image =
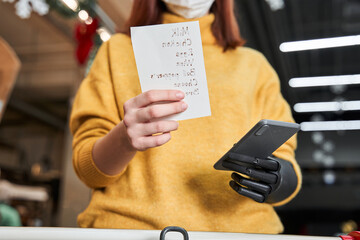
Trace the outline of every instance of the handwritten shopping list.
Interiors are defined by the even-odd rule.
[[[175,115],[168,118],[174,120],[182,120],[208,116],[212,115],[211,114],[205,68],[203,55],[202,44],[198,20],[193,22],[155,25],[131,28],[131,37],[135,58],[141,86],[142,92],[155,89],[161,89],[180,90],[185,93],[185,97],[184,101],[188,104],[188,109],[184,112]]]

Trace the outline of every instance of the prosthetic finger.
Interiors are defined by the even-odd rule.
[[[223,166],[228,169],[247,175],[252,178],[255,178],[261,181],[268,183],[276,183],[277,179],[277,177],[275,174],[269,173],[262,171],[254,169],[255,168],[245,167],[240,165],[226,160],[226,161],[223,162]]]
[[[230,153],[228,158],[239,161],[243,163],[252,164],[252,165],[267,169],[267,170],[274,171],[278,170],[279,166],[278,162],[276,160],[272,159],[262,159],[253,157],[246,155],[235,153]]]
[[[265,201],[265,197],[261,194],[240,186],[234,181],[230,181],[229,185],[233,190],[242,195],[250,198],[254,200],[255,201],[262,203]]]
[[[237,183],[248,188],[249,189],[254,190],[257,192],[259,192],[265,194],[269,194],[271,190],[271,187],[268,185],[263,183],[257,182],[253,180],[247,179],[243,177],[236,173],[232,173],[231,178]]]

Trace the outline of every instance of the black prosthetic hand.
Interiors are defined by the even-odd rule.
[[[235,171],[231,176],[233,180],[230,182],[230,186],[238,193],[261,203],[265,202],[270,203],[275,203],[283,200],[290,196],[295,190],[298,182],[296,173],[291,163],[282,159],[273,157],[269,157],[266,159],[261,159],[254,157],[230,152],[228,159],[224,160],[222,166],[230,170]],[[244,177],[237,173],[248,176]]]

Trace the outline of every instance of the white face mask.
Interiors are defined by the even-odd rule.
[[[170,11],[185,18],[191,19],[192,18],[198,18],[206,15],[209,11],[211,7],[215,0],[162,0]]]

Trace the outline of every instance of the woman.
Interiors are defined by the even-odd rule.
[[[247,197],[234,193],[229,186],[230,173],[226,171],[215,171],[212,166],[224,153],[260,119],[271,119],[293,122],[289,107],[281,95],[278,77],[264,57],[259,52],[240,46],[244,43],[240,37],[233,11],[233,0],[135,0],[128,26],[171,23],[198,20],[200,25],[212,116],[178,122],[161,119],[186,110],[187,106],[182,92],[173,90],[157,90],[141,93],[129,32],[115,35],[101,47],[90,72],[79,89],[73,107],[70,124],[73,135],[73,161],[76,172],[83,182],[93,189],[92,199],[87,209],[79,215],[78,222],[81,227],[139,229],[161,229],[169,225],[181,226],[188,230],[267,233],[279,233],[284,229],[272,206],[286,203],[299,191],[301,180],[299,168],[294,158],[295,139],[293,138],[276,151],[275,155],[295,169],[297,184],[285,198],[271,204],[257,202]],[[231,187],[242,194],[239,180],[235,185],[232,180]]]

